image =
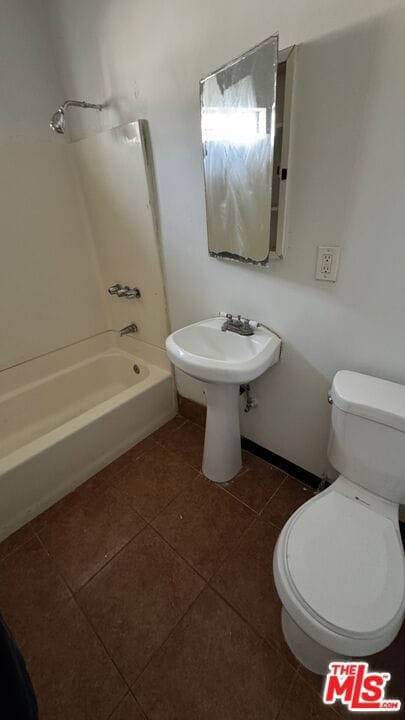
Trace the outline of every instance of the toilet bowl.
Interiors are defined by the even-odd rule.
[[[405,503],[405,387],[387,381],[341,370],[335,377],[331,390],[332,410],[329,457],[335,468],[342,473],[329,488],[304,504],[290,517],[280,534],[274,553],[273,563],[275,584],[282,603],[282,626],[286,641],[296,658],[311,671],[324,675],[333,660],[372,655],[388,646],[400,630],[405,614],[405,564],[398,519],[399,503]]]

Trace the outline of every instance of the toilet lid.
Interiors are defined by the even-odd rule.
[[[286,564],[292,585],[306,609],[322,623],[343,634],[359,636],[379,633],[396,615],[400,609],[404,598],[404,558],[398,535],[392,522],[360,502],[333,491],[321,495],[314,501],[307,504],[292,523],[286,541]]]

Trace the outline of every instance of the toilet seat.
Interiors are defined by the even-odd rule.
[[[405,581],[404,556],[398,528],[392,518],[392,513],[377,512],[364,501],[364,491],[360,491],[363,500],[355,492],[356,486],[345,479],[340,479],[354,490],[349,497],[334,486],[301,506],[289,520],[280,534],[274,558],[274,572],[277,589],[287,611],[304,632],[318,642],[336,652],[351,655],[363,655],[379,651],[393,640],[402,623],[405,603]]]

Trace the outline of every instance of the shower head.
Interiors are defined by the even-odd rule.
[[[51,129],[57,133],[64,134],[65,130],[65,118],[64,109],[62,105],[52,116],[50,123]]]
[[[52,116],[50,123],[50,126],[52,130],[59,134],[64,134],[65,130],[65,111],[67,107],[72,106],[96,109],[100,111],[103,109],[103,105],[99,104],[88,103],[84,101],[69,100],[69,101],[64,102]]]

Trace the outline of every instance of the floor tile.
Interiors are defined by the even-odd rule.
[[[314,494],[313,490],[299,481],[287,476],[287,477],[265,507],[262,514],[276,526],[282,528],[286,521],[297,508],[311,498]]]
[[[176,430],[167,438],[163,439],[162,444],[166,447],[182,457],[187,462],[201,472],[203,454],[204,440],[205,433],[203,428],[193,422],[187,421],[181,427]]]
[[[107,488],[81,504],[76,505],[49,521],[40,532],[40,537],[48,551],[54,559],[61,573],[71,588],[75,591],[87,581],[127,543],[141,530],[145,523],[139,515],[130,507],[125,499],[113,488]]]
[[[55,610],[45,623],[41,623],[34,629],[35,637],[23,648],[26,661],[37,696],[40,720],[66,720],[70,718],[77,720],[106,720],[128,690],[126,685],[75,601],[71,599]]]
[[[192,483],[198,472],[169,450],[158,445],[154,450],[146,453],[136,461],[132,463],[116,475],[113,481],[114,486],[127,498],[133,508],[148,522],[154,519],[158,513],[166,507],[178,494],[182,490]]]
[[[169,437],[172,433],[183,425],[186,421],[184,417],[177,415],[172,419],[160,428],[154,432],[151,436],[157,443],[161,442]]]
[[[182,417],[192,421],[202,426],[205,426],[206,418],[206,406],[200,404],[188,399],[178,395],[178,401],[179,413]]]
[[[50,520],[56,521],[56,519],[59,515],[63,515],[72,508],[81,505],[86,501],[94,498],[95,494],[109,486],[115,473],[110,464],[80,485],[73,491],[62,498],[51,506],[46,510],[31,521],[31,528],[37,533],[41,531]]]
[[[156,448],[156,443],[152,435],[150,435],[135,445],[126,452],[111,463],[110,467],[111,467],[114,473],[120,470],[143,455],[146,452]]]
[[[18,643],[25,646],[31,636],[33,628],[40,620],[49,617],[60,605],[71,597],[71,593],[62,579],[58,574],[53,562],[37,538],[27,543],[7,557],[0,565],[0,611],[15,636]]]
[[[0,562],[2,560],[34,537],[34,534],[29,523],[16,531],[0,542]]]
[[[152,523],[161,535],[206,579],[210,578],[253,519],[254,513],[230,495],[200,475],[187,490],[178,495]]]
[[[334,709],[325,705],[319,695],[313,690],[297,675],[294,680],[293,684],[281,711],[278,720],[338,720],[338,716]]]
[[[145,720],[145,716],[146,717],[140,709],[133,696],[129,693],[121,702],[117,709],[114,711],[109,720]]]
[[[279,655],[254,633],[244,621],[217,595],[211,589],[206,589],[197,600],[167,641],[154,657],[135,685],[134,694],[150,720],[254,720],[271,720],[276,717],[291,683],[293,670]]]
[[[78,600],[107,649],[129,684],[133,684],[155,650],[157,650],[204,586],[203,580],[149,527],[143,531],[87,585],[78,594]]]
[[[257,632],[278,650],[293,664],[297,664],[285,642],[281,627],[281,604],[273,581],[273,553],[279,532],[273,525],[259,517],[248,529],[237,546],[232,551],[218,572],[211,581],[213,587],[255,628]]]
[[[255,511],[260,512],[279,487],[286,476],[284,472],[274,467],[268,463],[252,455],[243,453],[244,471],[237,475],[235,479],[225,485],[224,488]]]

